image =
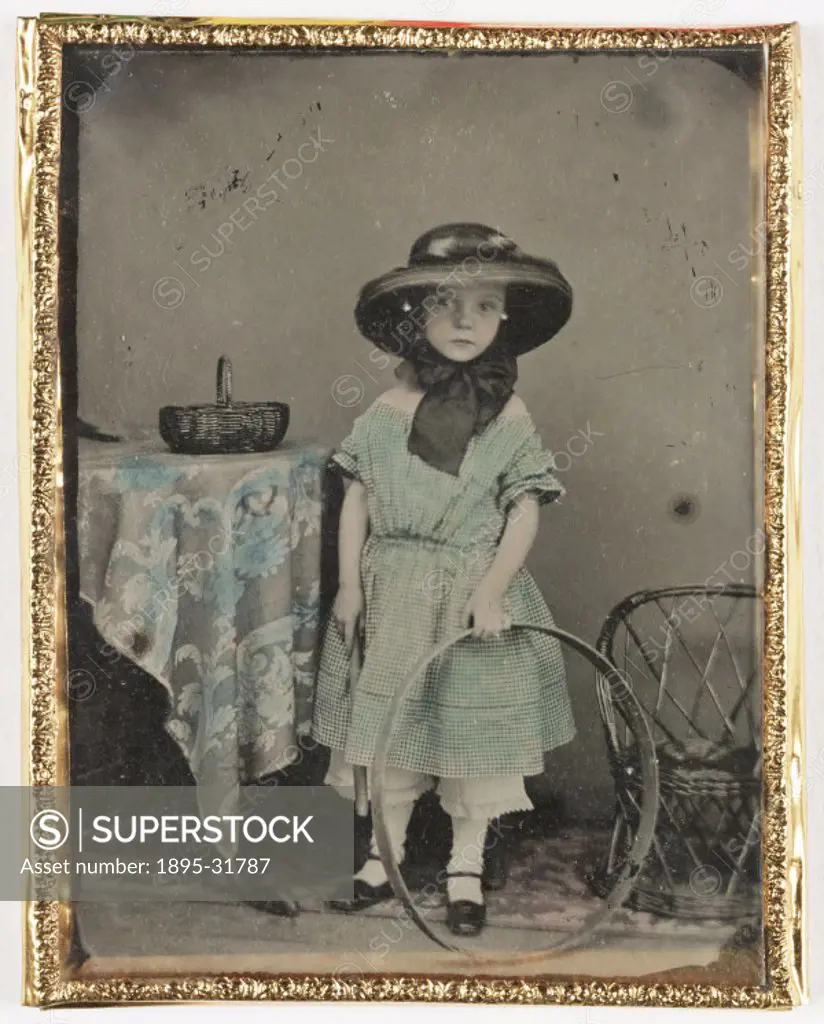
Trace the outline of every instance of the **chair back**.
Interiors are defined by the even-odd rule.
[[[760,610],[756,589],[743,583],[713,586],[683,586],[636,592],[623,600],[607,616],[595,647],[623,673],[649,717],[656,742],[675,758],[707,764],[743,750],[760,750],[760,666],[759,653]],[[610,688],[602,685],[599,689],[601,711],[611,744],[619,750],[627,744],[614,711]]]

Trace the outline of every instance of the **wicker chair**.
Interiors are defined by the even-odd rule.
[[[637,909],[679,918],[748,920],[758,915],[761,766],[758,630],[756,591],[748,585],[686,586],[632,593],[607,615],[596,646],[625,676],[649,718],[658,757],[660,785],[659,810],[655,838],[627,902]],[[617,802],[609,851],[591,881],[598,892],[606,888],[632,837],[638,818],[634,788],[628,784],[636,756],[634,744],[616,713],[614,689],[600,682],[598,696],[615,778]]]

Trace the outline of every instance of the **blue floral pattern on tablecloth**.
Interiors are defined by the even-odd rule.
[[[168,690],[172,702],[166,727],[186,755],[199,785],[227,788],[253,781],[293,760],[298,736],[310,731],[319,620],[322,486],[330,449],[319,445],[285,445],[273,452],[238,456],[180,456],[142,444],[82,443],[79,460],[78,529],[82,596],[93,605],[95,624],[107,643],[157,678]]]

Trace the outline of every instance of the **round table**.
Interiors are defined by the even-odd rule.
[[[320,595],[321,523],[324,474],[331,448],[316,444],[285,443],[273,452],[226,456],[189,456],[170,453],[158,441],[113,443],[80,441],[77,516],[81,596],[93,606],[94,623],[116,658],[126,656],[165,685],[172,702],[166,727],[187,757],[198,785],[228,792],[296,760],[296,738],[309,730],[317,648]]]

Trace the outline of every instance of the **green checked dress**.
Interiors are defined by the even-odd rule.
[[[369,765],[394,692],[424,655],[464,627],[461,612],[490,565],[506,521],[507,506],[521,494],[533,491],[544,504],[564,494],[529,414],[501,415],[471,440],[457,477],[444,473],[407,451],[407,441],[414,414],[379,399],[357,419],[333,460],[344,473],[363,482],[368,499],[369,531],[360,562],[365,601],[364,658],[353,701],[349,687],[349,660],[341,637],[331,617],[324,628],[313,714],[313,735],[353,764]],[[494,638],[467,637],[436,659],[414,686],[403,706],[388,765],[445,778],[535,774],[544,770],[544,753],[570,741],[575,734],[560,642],[534,631],[511,629]],[[512,620],[552,626],[554,621],[531,574],[522,566],[505,592],[505,607]]]

